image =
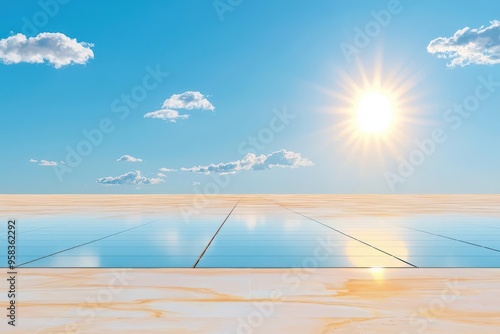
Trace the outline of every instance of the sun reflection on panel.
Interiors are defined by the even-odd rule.
[[[373,268],[372,273],[375,277],[380,274],[376,268],[390,267],[392,262],[394,264],[394,258],[372,247],[363,247],[357,240],[351,239],[347,241],[345,248],[345,253],[351,263],[355,267]],[[376,240],[372,239],[381,231],[377,229],[369,229],[355,235],[357,239],[364,240],[387,253],[394,255],[401,259],[406,260],[408,257],[409,252],[406,244],[401,237],[386,229],[383,236],[386,241],[383,245],[378,245]]]

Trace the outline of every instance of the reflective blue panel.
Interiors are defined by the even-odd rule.
[[[30,259],[36,259],[36,254],[47,254],[64,248],[68,248],[79,240],[91,240],[88,244],[56,254],[27,264],[26,267],[40,267],[47,266],[62,267],[66,266],[87,267],[91,266],[110,267],[192,267],[220,225],[219,222],[205,222],[191,223],[163,221],[157,221],[140,226],[136,224],[134,230],[123,224],[107,225],[103,224],[92,233],[83,232],[88,225],[74,225],[71,230],[79,232],[74,234],[70,231],[61,231],[57,233],[38,236],[35,246],[26,247]],[[53,245],[52,241],[56,241]]]
[[[359,266],[370,267],[380,266],[391,267],[407,267],[408,264],[358,241],[311,220],[279,207],[263,212],[237,207],[218,234],[199,263],[198,267],[300,267],[304,266],[317,267],[355,267]]]
[[[233,211],[221,227],[236,202],[210,198],[204,201],[179,207],[157,208],[155,212],[147,215],[138,212],[133,214],[109,211],[104,213],[76,212],[72,215],[49,215],[24,217],[17,220],[17,265],[25,263],[25,267],[191,267],[196,263],[198,268],[219,267],[254,268],[303,267],[446,267],[500,267],[500,218],[443,214],[404,214],[380,216],[340,212],[334,206],[317,209],[292,207],[294,211],[266,201],[256,205],[243,201]],[[6,252],[0,252],[2,266],[6,266]],[[6,233],[0,233],[0,244],[6,242]]]

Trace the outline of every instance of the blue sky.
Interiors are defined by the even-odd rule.
[[[0,193],[458,193],[497,193],[500,186],[499,113],[500,83],[500,32],[494,14],[500,9],[497,1],[465,1],[455,6],[434,1],[296,1],[145,1],[131,5],[121,1],[3,1],[0,5],[0,78],[0,134],[2,165]],[[390,126],[392,135],[360,134],[358,129],[343,126],[352,120],[360,96],[373,90],[372,84],[377,76],[384,92],[395,105],[398,117]],[[76,165],[67,160],[68,149],[88,148],[84,132],[97,129],[103,134]],[[467,118],[448,110],[456,104],[468,103],[472,110]],[[423,156],[417,143],[432,140],[435,147]],[[432,138],[437,128],[441,130],[441,143]],[[346,47],[356,49],[355,55],[346,57]],[[371,34],[360,43],[359,31]],[[124,98],[136,95],[127,107]],[[479,89],[481,99],[475,97]]]

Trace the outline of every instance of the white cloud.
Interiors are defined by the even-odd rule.
[[[171,122],[175,122],[178,120],[189,118],[190,114],[179,114],[178,109],[191,110],[195,109],[202,110],[215,110],[214,106],[208,101],[204,95],[196,91],[188,91],[181,94],[174,94],[169,98],[163,102],[162,109],[144,114],[144,118],[153,118],[165,120]]]
[[[162,172],[174,172],[178,171],[176,169],[164,168],[162,168],[158,169]]]
[[[195,91],[188,91],[181,94],[174,94],[163,102],[162,109],[182,109],[191,110],[195,109],[208,110],[215,110],[214,106],[206,99],[204,95],[199,92]]]
[[[478,29],[473,29],[466,27],[458,31],[451,37],[440,37],[431,41],[427,47],[427,51],[432,54],[437,54],[437,58],[451,59],[447,66],[452,68],[458,66],[464,67],[471,64],[488,65],[500,64],[500,21],[496,20],[490,22],[490,26],[486,27],[482,26]]]
[[[140,162],[144,161],[142,159],[133,157],[129,155],[124,155],[122,156],[115,161],[124,162]]]
[[[97,183],[108,185],[142,185],[157,184],[165,181],[160,178],[149,178],[142,176],[140,171],[132,171],[116,177],[103,177],[97,179]]]
[[[57,162],[53,161],[43,160],[30,159],[29,162],[30,163],[40,163],[37,165],[46,167],[53,166],[57,166]]]
[[[167,176],[163,173],[157,173],[156,175],[159,177],[164,178],[162,177],[166,177]]]
[[[23,62],[30,63],[42,63],[47,62],[58,68],[72,64],[84,64],[90,59],[94,58],[94,54],[91,48],[93,44],[83,42],[79,42],[75,39],[70,38],[61,33],[49,33],[41,33],[34,37],[27,37],[21,33],[0,40],[0,60],[6,64],[15,64]]]
[[[189,168],[181,168],[182,171],[188,171],[206,174],[216,173],[223,174],[231,174],[243,170],[261,170],[273,168],[293,168],[314,166],[314,163],[308,159],[302,157],[300,153],[293,152],[284,149],[265,155],[263,154],[258,156],[252,153],[248,153],[243,159],[230,162],[215,164],[211,164],[204,166],[197,166]]]
[[[162,109],[160,110],[159,110],[147,113],[144,116],[144,118],[153,118],[165,120],[171,122],[176,122],[177,120],[186,119],[190,116],[186,114],[179,114],[179,112],[175,110],[169,109]]]
[[[198,186],[202,184],[200,182],[194,181],[193,183],[192,181],[192,186]]]
[[[57,166],[57,162],[53,161],[41,160],[39,164],[39,166]]]

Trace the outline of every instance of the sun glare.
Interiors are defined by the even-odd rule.
[[[410,67],[393,64],[386,70],[382,65],[382,56],[373,58],[373,63],[367,70],[361,62],[356,63],[357,68],[349,73],[344,69],[337,69],[334,76],[337,86],[334,90],[320,87],[326,94],[331,95],[334,99],[333,106],[324,108],[326,112],[332,112],[335,116],[335,121],[326,131],[330,132],[333,138],[342,142],[340,149],[344,151],[346,160],[356,161],[360,167],[366,164],[383,163],[386,156],[399,154],[402,147],[406,144],[405,140],[413,129],[413,125],[426,122],[422,117],[422,108],[419,99],[423,92],[416,91],[415,86],[420,80],[421,73],[412,71]]]
[[[360,130],[365,133],[378,134],[385,132],[390,126],[394,118],[394,112],[393,103],[390,98],[378,92],[370,92],[363,95],[360,99],[355,111],[357,124]]]

